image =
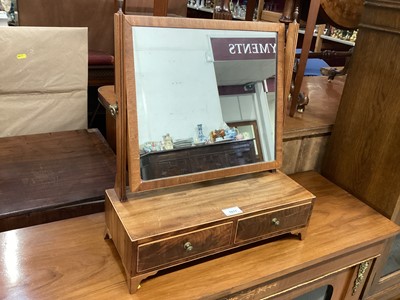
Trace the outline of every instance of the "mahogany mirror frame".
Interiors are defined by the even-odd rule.
[[[284,24],[274,23],[199,19],[141,16],[125,15],[118,12],[115,16],[115,30],[116,60],[115,65],[116,81],[115,85],[119,113],[116,117],[117,143],[117,172],[115,189],[121,200],[126,198],[126,177],[128,175],[130,192],[137,192],[223,178],[246,174],[278,169],[282,163],[283,102],[284,70]],[[258,162],[250,164],[176,176],[147,180],[142,180],[140,172],[140,154],[138,136],[138,123],[136,103],[136,95],[134,67],[132,26],[151,27],[229,30],[272,32],[277,33],[276,78],[275,154],[275,160],[266,162]],[[126,165],[129,169],[126,174]]]

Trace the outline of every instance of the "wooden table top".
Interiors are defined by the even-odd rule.
[[[307,172],[291,176],[317,196],[307,235],[304,242],[292,237],[282,238],[228,255],[222,256],[170,272],[164,272],[142,282],[142,287],[135,295],[129,295],[121,262],[112,241],[103,239],[105,223],[103,213],[96,214],[0,233],[0,299],[175,299],[194,299],[221,296],[233,289],[242,289],[295,271],[350,252],[387,238],[399,232],[399,227],[315,172]]]
[[[318,134],[330,133],[334,125],[345,81],[345,76],[336,77],[333,81],[329,82],[325,76],[306,76],[303,80],[301,90],[304,93],[309,96],[310,100],[303,113],[296,113],[293,117],[285,116],[283,139],[301,136],[306,136]]]
[[[97,129],[90,129],[19,136],[2,138],[0,145],[0,231],[19,227],[6,227],[10,224],[9,218],[62,207],[69,205],[75,205],[89,201],[104,199],[104,189],[113,187],[115,178],[115,156],[111,149]]]

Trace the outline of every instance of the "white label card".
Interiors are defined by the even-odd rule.
[[[230,208],[222,209],[223,212],[226,216],[230,216],[242,213],[242,210],[238,207],[232,207]]]

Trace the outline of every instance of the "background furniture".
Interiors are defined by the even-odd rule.
[[[300,22],[300,20],[306,21],[305,31],[301,49],[299,64],[296,71],[292,93],[292,100],[290,105],[289,114],[293,118],[299,101],[303,101],[300,96],[300,92],[312,40],[314,29],[316,24],[329,22],[338,26],[348,28],[356,28],[361,15],[362,7],[362,1],[358,0],[346,1],[336,0],[338,1],[316,0],[300,1],[288,0],[285,3],[280,21],[285,23],[289,23],[295,21]],[[274,18],[272,12],[262,12],[259,19],[268,18]],[[263,6],[261,0],[259,9]]]
[[[320,172],[322,163],[330,136],[334,127],[337,112],[344,85],[345,78],[339,76],[332,81],[328,81],[326,77],[320,76],[306,76],[303,80],[302,90],[312,99],[308,105],[304,113],[295,115],[294,117],[285,119],[283,134],[283,162],[281,170],[287,174],[313,170]]]
[[[400,158],[398,149],[400,145],[400,120],[399,116],[400,108],[399,96],[400,92],[399,80],[400,66],[397,62],[400,58],[399,52],[395,49],[400,48],[400,4],[396,1],[366,0],[355,49],[337,115],[336,122],[327,152],[322,172],[327,177],[392,220],[400,224]],[[371,299],[390,299],[390,296],[399,296],[400,278],[400,268],[386,276],[382,276],[384,264],[378,270],[373,284],[370,290]],[[394,259],[399,260],[400,251],[393,252]],[[390,243],[388,243],[387,255],[390,250]],[[385,288],[391,291],[385,293]],[[374,47],[369,46],[374,42]]]
[[[88,31],[89,69],[89,77],[88,84],[92,86],[98,86],[108,84],[114,83],[113,66],[114,45],[113,28],[113,15],[117,10],[115,0],[84,0],[86,1],[74,0],[64,1],[56,3],[50,0],[18,0],[18,7],[19,25],[24,26],[87,27]]]
[[[7,68],[0,73],[1,88],[0,93],[1,110],[0,115],[1,124],[0,153],[0,231],[13,229],[104,210],[104,190],[113,185],[115,173],[115,156],[97,129],[87,130],[87,28],[31,27],[18,27],[1,28],[0,38],[2,42],[1,65]]]
[[[86,65],[87,73],[86,85],[87,93],[86,105],[87,107],[87,126],[91,128],[97,128],[105,133],[104,126],[104,112],[97,105],[97,88],[100,86],[114,83],[114,46],[113,23],[113,16],[117,9],[117,0],[72,0],[56,2],[49,0],[18,0],[18,17],[20,26],[25,26],[68,27],[87,27],[87,45],[88,61]]]
[[[143,0],[125,0],[124,3],[123,12],[126,14],[144,14],[153,15],[154,5],[153,1]],[[181,17],[186,17],[187,13],[187,0],[169,0],[166,8],[168,16]]]
[[[0,27],[0,34],[1,50],[0,61],[2,68],[0,75],[0,102],[2,109],[0,113],[0,137],[49,132],[68,130],[83,129],[87,128],[87,78],[88,74],[87,67],[87,29],[81,28],[17,27]]]
[[[4,231],[103,211],[104,207],[104,190],[113,186],[115,174],[115,156],[98,130],[97,129],[69,131],[0,138],[0,231]]]

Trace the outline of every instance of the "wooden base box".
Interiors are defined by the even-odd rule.
[[[159,270],[251,243],[287,233],[297,234],[302,240],[305,236],[314,201],[314,196],[281,172],[269,172],[261,174],[248,175],[231,180],[218,180],[211,183],[201,183],[179,187],[174,187],[160,191],[152,191],[128,195],[128,201],[121,202],[113,190],[106,190],[106,217],[107,235],[112,238],[120,256],[126,273],[130,292],[135,292],[141,281]]]

